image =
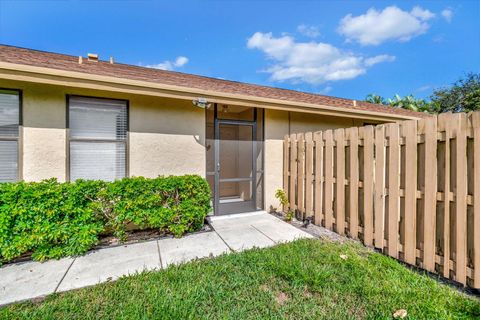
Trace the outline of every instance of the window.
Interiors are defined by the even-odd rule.
[[[123,100],[69,96],[68,98],[69,134],[70,180],[82,179],[101,180],[111,181],[125,177],[127,173],[126,162],[128,118],[127,114],[128,102]]]
[[[21,117],[20,106],[21,97],[19,91],[9,90],[4,90],[0,89],[0,182],[14,182],[19,180],[19,137],[20,115]]]

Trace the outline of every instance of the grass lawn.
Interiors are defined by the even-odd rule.
[[[415,273],[393,260],[352,243],[342,244],[316,240],[300,240],[295,242],[266,249],[258,249],[236,254],[225,255],[217,258],[198,261],[156,272],[147,272],[113,282],[62,294],[56,294],[39,303],[23,303],[0,309],[0,319],[186,319],[191,318],[268,319],[391,319],[394,312],[399,309],[407,309],[409,319],[480,319],[480,300],[463,294],[426,276]],[[347,255],[345,260],[340,255]]]

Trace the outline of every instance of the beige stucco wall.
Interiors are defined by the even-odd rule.
[[[25,180],[32,181],[37,181],[54,177],[61,181],[65,181],[66,177],[66,112],[65,101],[59,93],[57,88],[51,86],[35,85],[22,85],[21,87],[15,86],[14,89],[23,89],[23,137],[22,141],[23,145],[23,176]]]
[[[146,97],[133,97],[130,102],[130,176],[137,176],[154,177],[160,175],[198,174],[205,177],[205,114],[204,110],[193,106],[191,102],[169,99],[154,99]]]
[[[54,177],[63,182],[68,177],[66,114],[66,94],[123,99],[129,100],[129,176],[154,177],[158,175],[198,174],[205,177],[206,158],[205,151],[205,113],[203,109],[195,108],[190,101],[115,93],[103,91],[91,90],[13,81],[0,80],[0,88],[23,89],[23,137],[22,141],[23,159],[22,163],[24,180],[33,181]],[[265,149],[264,204],[267,211],[271,205],[278,208],[279,205],[274,196],[275,190],[283,186],[283,139],[286,134],[300,132],[315,131],[325,129],[362,125],[364,121],[344,118],[267,109],[265,113]]]
[[[0,88],[22,89],[23,93],[23,122],[22,157],[23,179],[27,181],[36,181],[54,177],[64,182],[67,177],[68,164],[67,157],[66,103],[66,94],[123,99],[129,100],[129,117],[130,121],[129,140],[129,176],[139,176],[154,177],[158,175],[165,175],[196,174],[205,175],[205,125],[204,110],[194,107],[191,102],[171,99],[128,95],[94,90],[90,90],[12,81],[0,80]]]
[[[322,130],[331,129],[342,128],[363,125],[363,120],[358,119],[337,117],[327,116],[316,114],[311,114],[294,112],[290,112],[290,133],[296,133]]]
[[[279,208],[278,202],[274,196],[276,189],[282,188],[283,180],[283,138],[289,131],[289,117],[288,112],[275,110],[266,109],[265,112],[265,126],[264,130],[265,140],[265,144],[264,183],[264,187],[265,191],[264,196],[264,203],[267,210],[272,206],[275,208]]]

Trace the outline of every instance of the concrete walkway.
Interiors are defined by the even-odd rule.
[[[249,213],[229,216],[212,217],[208,219],[215,231],[193,234],[178,239],[169,238],[108,248],[93,251],[81,257],[53,260],[42,263],[36,262],[28,262],[9,265],[0,268],[0,306],[29,299],[39,298],[55,292],[61,292],[93,285],[103,282],[114,280],[122,276],[144,271],[165,268],[169,265],[183,263],[194,259],[220,255],[226,253],[245,250],[255,247],[266,247],[300,238],[311,238],[311,235],[264,212]]]

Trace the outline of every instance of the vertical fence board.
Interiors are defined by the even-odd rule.
[[[358,239],[358,198],[359,176],[358,148],[359,139],[358,138],[358,128],[348,128],[348,134],[350,146],[349,160],[349,200],[349,232],[350,236],[354,239]]]
[[[405,138],[405,190],[404,213],[404,250],[405,261],[410,264],[414,265],[416,258],[416,213],[417,191],[417,121],[407,121],[402,124],[403,135]]]
[[[436,158],[437,140],[437,125],[436,118],[430,118],[424,120],[425,139],[425,155],[424,159],[425,165],[425,179],[423,197],[423,202],[424,206],[423,210],[424,216],[424,234],[423,249],[424,253],[423,258],[423,267],[427,270],[432,272],[435,271],[435,238],[436,216],[436,199],[437,191],[436,168],[437,162]]]
[[[313,134],[310,132],[305,134],[305,146],[306,144],[305,159],[305,215],[308,217],[313,215],[313,199],[314,201],[313,192]]]
[[[364,243],[368,246],[373,246],[373,195],[374,187],[373,183],[374,165],[373,163],[374,159],[374,130],[372,126],[365,126],[364,129],[364,176],[363,186],[364,194]]]
[[[290,193],[289,191],[290,196],[289,200],[290,204],[290,209],[294,211],[297,207],[296,196],[297,188],[296,184],[297,176],[297,137],[295,133],[290,136],[290,153],[291,151],[290,158]]]
[[[283,152],[283,189],[286,194],[288,200],[289,199],[290,199],[289,176],[290,172],[289,167],[290,163],[289,159],[290,153],[289,147],[290,149],[290,139],[289,135],[285,135],[284,139]],[[288,205],[282,208],[284,212],[290,210],[290,204],[288,204]]]
[[[413,265],[417,264],[417,258],[421,258],[421,267],[431,272],[438,272],[463,284],[480,288],[480,176],[480,112],[469,114],[445,114],[422,120],[357,128],[340,129],[286,136],[284,143],[283,181],[292,209],[296,210],[302,217],[314,215],[314,222],[327,228],[363,241],[365,245],[387,250],[389,255]]]
[[[464,284],[466,283],[467,245],[467,238],[466,234],[467,230],[466,226],[467,220],[467,184],[466,173],[467,164],[466,149],[467,121],[466,114],[459,113],[456,129],[456,182],[455,195],[456,211],[455,215],[456,221],[456,256],[455,260],[456,264],[456,281]]]
[[[449,278],[450,276],[450,244],[451,240],[450,227],[450,187],[451,183],[450,178],[450,162],[451,164],[450,140],[452,136],[452,127],[450,114],[440,114],[438,117],[438,126],[440,129],[445,131],[445,153],[443,156],[444,167],[443,188],[444,197],[443,210],[443,272],[443,276]]]
[[[398,124],[387,124],[387,135],[389,139],[389,164],[388,171],[389,173],[388,190],[388,254],[394,258],[398,258],[398,243],[399,223],[400,201],[399,195],[400,183],[399,179],[400,171],[400,163],[399,128]]]
[[[374,208],[375,244],[375,248],[383,250],[384,244],[384,223],[385,215],[385,171],[386,167],[385,158],[385,125],[379,125],[375,127],[375,195]]]
[[[323,157],[323,132],[314,132],[315,154],[315,216],[314,223],[320,226],[323,218],[323,179],[324,181],[323,172],[323,166],[324,162]]]
[[[298,205],[297,209],[298,211],[299,217],[302,221],[305,217],[305,206],[304,199],[305,193],[304,195],[305,189],[305,137],[303,133],[299,133],[297,136],[298,142],[298,151],[297,155],[298,159],[297,180],[298,189],[297,200]]]
[[[473,174],[474,186],[473,202],[474,210],[474,256],[473,260],[474,272],[473,276],[475,288],[480,288],[480,112],[471,113],[473,131],[474,147],[473,151],[474,155],[474,170]]]
[[[333,135],[332,130],[328,130],[324,132],[325,142],[325,198],[324,205],[325,223],[325,227],[331,230],[333,225],[333,189],[334,185],[333,178],[333,152],[334,146]]]
[[[336,197],[335,201],[336,209],[335,207],[336,215],[336,231],[341,235],[345,235],[345,150],[344,129],[335,129],[336,151]]]

